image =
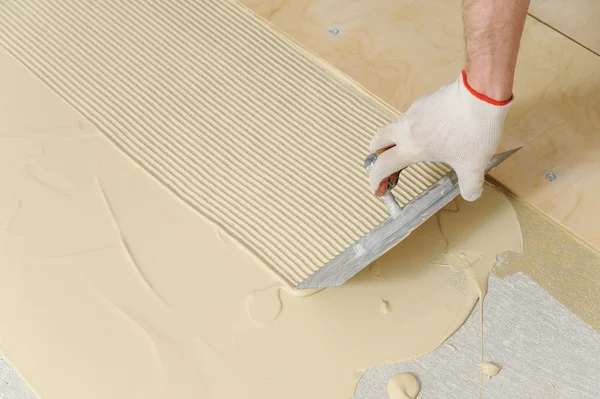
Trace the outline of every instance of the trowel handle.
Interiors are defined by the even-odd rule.
[[[375,194],[378,198],[382,196],[386,193],[394,188],[398,182],[401,170],[390,175],[386,179],[382,180]],[[379,156],[387,150],[394,146],[391,146],[380,150],[370,154],[365,158],[364,165],[368,172]]]

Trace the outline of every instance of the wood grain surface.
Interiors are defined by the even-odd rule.
[[[532,17],[528,17],[518,62],[515,85],[515,102],[508,115],[502,150],[522,145],[525,147],[491,174],[513,192],[545,212],[596,248],[600,248],[600,204],[597,199],[600,183],[600,57]],[[245,4],[287,35],[354,79],[374,94],[401,112],[405,111],[414,100],[455,79],[464,65],[461,1],[357,0],[243,0]],[[552,172],[557,178],[551,182],[545,177]]]

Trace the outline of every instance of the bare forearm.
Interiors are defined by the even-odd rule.
[[[512,95],[514,75],[522,32],[530,0],[463,0],[463,15],[466,44],[467,60],[465,70],[470,86],[480,93],[495,100],[501,101],[509,99]]]

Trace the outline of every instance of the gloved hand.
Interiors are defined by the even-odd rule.
[[[473,201],[479,198],[482,192],[485,170],[488,162],[496,152],[502,136],[505,117],[512,102],[512,97],[506,101],[496,101],[478,93],[468,85],[464,70],[457,80],[415,101],[411,106],[397,121],[380,129],[372,140],[370,148],[372,152],[394,146],[379,156],[370,169],[369,178],[371,188],[374,194],[380,183],[390,175],[414,163],[426,161],[434,161],[446,163],[456,171],[462,196],[466,201]]]

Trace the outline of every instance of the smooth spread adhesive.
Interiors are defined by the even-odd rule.
[[[398,115],[328,65],[297,46],[235,2],[216,0],[190,1],[129,1],[125,2],[58,0],[1,1],[0,6],[0,43],[103,132],[120,149],[184,201],[243,244],[292,288],[387,218],[388,212],[369,191],[363,164],[373,133]],[[445,165],[427,162],[406,169],[394,194],[404,205],[447,172]]]

